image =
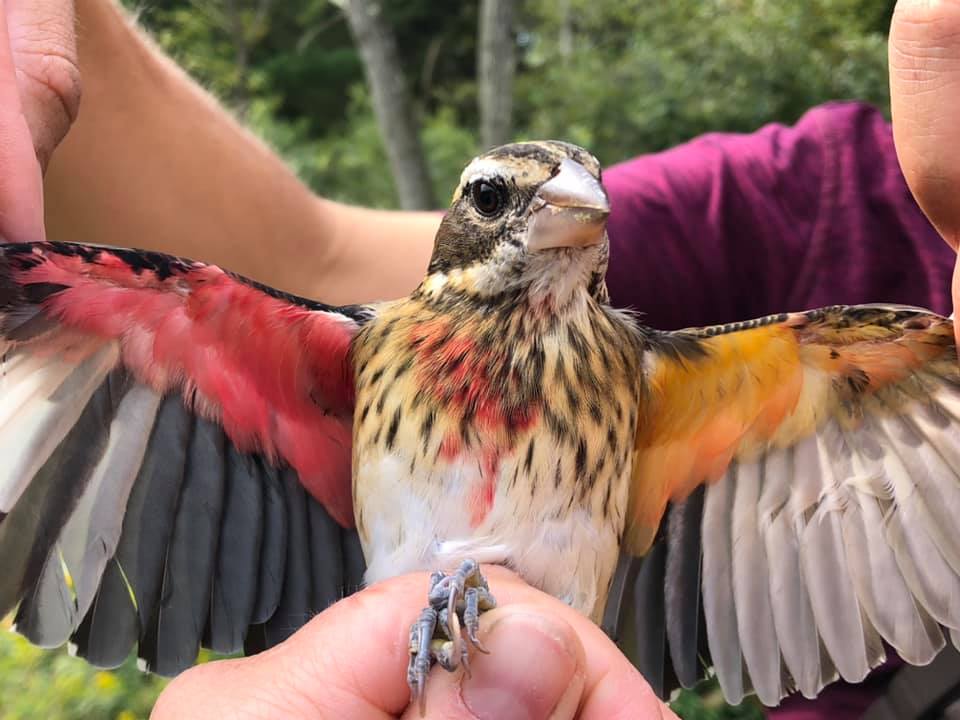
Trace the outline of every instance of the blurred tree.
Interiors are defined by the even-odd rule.
[[[241,0],[225,0],[222,13],[234,46],[234,61],[238,75],[241,79],[232,98],[238,112],[243,118],[248,108],[249,99],[247,83],[242,81],[248,76],[252,46],[262,38],[266,30],[268,14],[272,5],[272,0],[257,0],[252,5]],[[217,12],[216,4],[208,0],[202,4],[208,7],[210,12]],[[194,0],[195,5],[200,6],[200,0]]]
[[[392,172],[398,190],[401,207],[405,209],[429,209],[435,206],[426,160],[421,143],[415,109],[400,62],[393,30],[385,18],[380,0],[345,0],[343,7],[359,50],[363,59],[381,134],[386,146]]]
[[[164,3],[172,7],[167,12],[168,22],[178,25],[181,32],[193,38],[192,45],[206,48],[206,52],[181,58],[193,71],[216,67],[216,72],[208,73],[219,80],[217,89],[241,117],[245,116],[251,95],[257,91],[258,79],[251,67],[253,52],[269,31],[273,0],[191,0],[185,3]],[[167,38],[166,46],[177,46]]]
[[[478,99],[481,146],[487,148],[502,144],[510,139],[513,98],[513,83],[515,71],[515,43],[514,34],[515,0],[481,0],[480,7],[477,72],[478,76]]]

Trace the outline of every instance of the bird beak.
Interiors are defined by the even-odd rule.
[[[569,159],[563,159],[557,174],[541,186],[531,203],[531,218],[527,246],[532,251],[565,247],[588,247],[601,243],[604,237],[606,222],[610,209],[606,192],[598,180],[581,164]]]

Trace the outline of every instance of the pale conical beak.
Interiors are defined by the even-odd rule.
[[[582,164],[567,158],[560,163],[559,173],[542,185],[531,203],[531,215],[527,246],[531,250],[567,247],[586,247],[598,244],[603,240],[607,218],[610,212],[609,202],[604,188]]]

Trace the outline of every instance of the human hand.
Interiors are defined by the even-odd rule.
[[[419,572],[379,583],[329,607],[283,644],[254,657],[203,664],[181,675],[168,686],[153,709],[152,720],[186,720],[213,717],[249,720],[315,718],[353,718],[358,720],[420,717],[417,707],[407,707],[409,696],[405,675],[409,626],[420,610],[429,575]],[[655,696],[647,683],[598,627],[558,600],[531,587],[507,569],[483,567],[502,606],[481,616],[481,639],[491,654],[472,654],[472,677],[433,668],[426,689],[426,718],[569,719],[596,720],[677,718]]]
[[[899,0],[894,13],[889,40],[889,63],[893,128],[898,158],[908,184],[923,211],[950,246],[956,251],[960,242],[960,0]],[[954,311],[960,304],[960,261],[953,274],[952,293]],[[960,343],[960,318],[954,313],[955,333]]]
[[[74,4],[72,0],[0,0],[0,240],[17,241],[39,240],[44,238],[42,172],[53,151],[65,135],[77,114],[80,97],[80,84],[74,25]]]

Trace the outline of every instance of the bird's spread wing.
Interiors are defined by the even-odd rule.
[[[634,555],[647,555],[641,568],[621,572],[614,597],[629,606],[641,641],[641,661],[664,683],[671,666],[681,684],[693,683],[705,660],[715,668],[727,698],[736,703],[751,686],[765,704],[774,705],[794,687],[810,697],[837,675],[856,682],[884,658],[884,640],[910,662],[925,665],[944,645],[942,626],[953,635],[960,627],[960,377],[951,321],[916,308],[877,305],[827,308],[738,324],[655,335],[646,361],[647,409],[638,429],[626,547]]]
[[[0,245],[0,617],[18,606],[16,628],[37,645],[58,646],[71,638],[81,655],[101,666],[121,663],[136,644],[149,669],[171,675],[194,663],[200,643],[224,653],[258,648],[283,638],[361,579],[362,558],[352,526],[350,460],[353,384],[348,362],[350,340],[370,312],[361,307],[333,308],[286,295],[207,265],[153,253],[56,243]]]

